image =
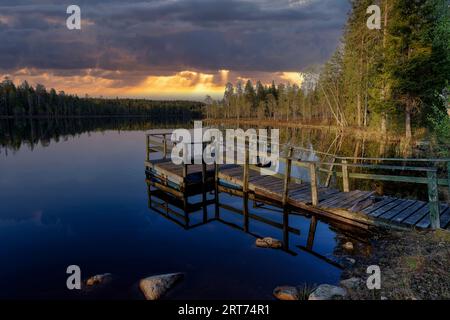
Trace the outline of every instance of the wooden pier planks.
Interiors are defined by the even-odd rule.
[[[402,199],[384,196],[373,202],[368,204],[358,212],[352,212],[351,208],[373,197],[374,192],[356,190],[348,192],[343,192],[330,188],[318,187],[319,204],[316,208],[311,205],[311,185],[306,182],[302,183],[290,182],[288,196],[290,205],[303,210],[310,210],[315,213],[322,212],[327,216],[339,213],[347,217],[354,216],[357,221],[361,222],[361,216],[365,215],[368,219],[363,219],[363,223],[376,223],[377,220],[421,228],[430,228],[428,203],[422,201]],[[283,198],[284,181],[278,177],[261,175],[258,171],[249,170],[249,191],[258,196],[270,199],[280,204]],[[174,164],[168,160],[153,160],[145,162],[147,167],[151,167],[155,170],[169,177],[171,181],[183,182],[183,166]],[[218,178],[223,181],[241,187],[243,186],[243,167],[236,165],[220,165],[219,169]],[[201,182],[202,165],[190,165],[188,171],[188,182],[197,183],[199,178]],[[441,204],[441,228],[450,228],[450,208],[448,204]],[[214,165],[207,166],[207,176],[214,177]]]

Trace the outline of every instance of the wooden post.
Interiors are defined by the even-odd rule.
[[[220,204],[219,199],[219,176],[218,178],[219,170],[219,165],[217,164],[217,160],[216,158],[215,167],[215,179],[214,177],[215,183],[215,218],[218,219],[220,218],[220,214],[219,207]]]
[[[203,152],[206,145],[206,143],[203,143],[202,146],[202,192],[203,212],[203,222],[206,223],[207,221],[207,203],[206,205],[207,200],[206,187],[207,179],[206,174],[207,176],[207,167],[203,157]]]
[[[148,200],[148,208],[151,208],[152,207],[151,202],[151,184],[149,181],[147,184]]]
[[[329,188],[332,179],[335,173],[334,169],[334,165],[331,165],[329,169],[329,170],[325,184],[325,187]],[[333,159],[332,163],[336,162],[336,158],[333,158]]]
[[[163,147],[164,159],[166,159],[167,155],[167,143],[166,134],[164,134],[163,137]]]
[[[289,186],[291,179],[292,160],[293,148],[291,147],[288,153],[288,155],[286,163],[285,174],[284,181],[283,198],[282,202],[283,206],[283,208],[287,205],[288,199]]]
[[[150,159],[150,137],[148,134],[146,137],[146,160],[149,161]]]
[[[290,214],[288,202],[289,196],[289,187],[291,180],[292,159],[293,151],[292,146],[289,150],[287,158],[285,172],[284,181],[283,196],[282,200],[283,212],[283,245],[285,249],[289,249],[289,212]]]
[[[428,194],[429,202],[430,216],[431,228],[435,230],[440,228],[440,206],[438,196],[437,173],[436,171],[427,171],[428,185]]]
[[[317,224],[317,217],[313,215],[311,218],[311,221],[308,235],[307,244],[307,248],[312,251],[313,249],[313,247],[315,235]]]
[[[342,166],[343,184],[343,190],[344,192],[348,192],[350,191],[349,182],[349,175],[348,171],[347,160],[342,160]]]
[[[182,171],[183,179],[183,186],[182,190],[183,194],[183,208],[185,212],[186,214],[188,210],[188,205],[187,188],[188,168],[188,166],[186,162],[187,158],[186,154],[185,154],[187,147],[187,145],[183,150],[183,173]],[[189,221],[187,218],[187,223],[188,225]]]
[[[313,206],[317,206],[319,202],[318,197],[317,175],[317,170],[316,163],[312,162],[309,167],[310,171],[311,194],[311,198],[312,204]]]
[[[448,162],[447,163],[447,167],[448,183],[448,190],[450,195],[450,161]]]
[[[244,150],[245,156],[243,172],[243,202],[244,224],[244,231],[248,231],[249,218],[248,201],[248,192],[249,186],[248,188],[249,170],[249,152],[246,140],[244,140]]]

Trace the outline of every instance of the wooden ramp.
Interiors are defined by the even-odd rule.
[[[292,210],[301,210],[316,214],[325,218],[330,218],[344,223],[357,224],[362,227],[371,225],[380,226],[392,225],[422,228],[430,228],[429,206],[427,202],[403,199],[385,196],[379,197],[372,192],[356,190],[348,192],[343,192],[336,189],[323,187],[318,187],[318,197],[319,203],[316,207],[312,205],[311,184],[306,182],[302,183],[290,182],[287,202]],[[180,198],[202,193],[202,165],[187,165],[187,176],[183,178],[183,165],[175,165],[168,159],[147,161],[145,162],[149,181],[153,179],[153,185]],[[249,186],[250,199],[281,206],[283,199],[283,193],[284,187],[283,182],[279,177],[263,175],[254,170],[249,170]],[[219,167],[218,175],[220,191],[234,194],[242,195],[243,181],[243,167],[234,165],[223,165]],[[441,228],[446,228],[450,230],[450,208],[448,204],[441,202]],[[212,191],[214,187],[215,165],[210,165],[205,167],[207,176],[206,191]],[[189,208],[200,209],[200,204],[192,205],[188,204]]]
[[[300,183],[290,182],[288,202],[291,207],[312,212],[327,217],[334,215],[344,220],[352,220],[362,224],[375,225],[387,225],[391,224],[422,228],[430,228],[429,206],[427,202],[394,198],[385,196],[381,197],[375,196],[374,192],[356,190],[348,192],[343,192],[332,188],[318,187],[319,206],[312,206],[311,187],[309,183]],[[259,172],[250,170],[249,183],[249,190],[257,197],[270,199],[277,203],[281,203],[283,196],[283,181],[273,176],[262,176]],[[243,185],[243,167],[237,167],[219,170],[219,184],[232,188],[241,189]],[[446,228],[450,230],[450,208],[448,204],[441,202],[441,228]],[[226,187],[221,189],[226,192]]]
[[[147,134],[146,181],[151,195],[151,187],[164,191],[177,199],[186,211],[203,206],[204,216],[207,204],[215,204],[217,217],[220,207],[230,210],[221,205],[218,198],[221,191],[242,197],[245,226],[249,218],[248,200],[282,208],[283,218],[287,220],[290,212],[306,213],[367,229],[371,226],[431,228],[450,229],[450,212],[449,203],[439,202],[439,188],[448,188],[450,194],[450,159],[408,159],[352,158],[353,163],[349,162],[349,158],[335,156],[334,162],[312,161],[304,161],[294,155],[295,147],[289,146],[287,156],[279,157],[280,163],[285,163],[283,172],[268,176],[261,173],[265,170],[249,162],[249,144],[244,145],[244,165],[226,165],[186,164],[176,165],[167,157],[173,144],[168,141],[168,133]],[[413,183],[427,186],[429,202],[384,196],[377,196],[374,191],[350,190],[350,179],[388,181],[394,183]],[[293,167],[306,169],[309,173],[308,183],[292,176],[291,172]],[[342,190],[329,187],[331,177],[342,178]],[[202,203],[189,204],[188,197],[202,194]],[[154,152],[158,153],[164,158],[159,160],[150,160],[150,154]],[[326,175],[325,184],[319,185],[320,174]],[[215,199],[207,201],[207,193],[213,191]],[[402,175],[389,174],[391,172],[402,172]],[[192,149],[193,145],[185,144],[184,147]],[[356,163],[360,160],[368,163]]]

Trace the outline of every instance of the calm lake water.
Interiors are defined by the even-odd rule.
[[[221,209],[221,218],[228,223],[213,221],[192,229],[185,229],[148,207],[144,168],[145,152],[145,132],[158,126],[142,122],[138,125],[113,122],[101,125],[97,121],[77,120],[77,124],[69,123],[54,125],[31,124],[15,125],[1,121],[0,160],[0,275],[0,298],[111,298],[144,299],[138,288],[138,282],[142,277],[173,272],[185,272],[185,278],[164,299],[272,299],[272,290],[279,285],[311,285],[324,283],[338,284],[342,272],[333,262],[342,260],[341,245],[349,237],[356,237],[356,233],[320,221],[308,240],[311,217],[292,214],[289,227],[299,230],[300,234],[289,234],[289,251],[261,249],[255,246],[255,235],[284,239],[281,229],[254,220],[250,220],[250,234],[231,225],[242,226],[244,219],[239,215]],[[92,291],[69,291],[66,287],[66,268],[70,265],[80,265],[83,280],[95,274],[112,273],[114,278],[110,286]],[[269,208],[252,208],[250,212],[281,223],[282,214]],[[242,208],[242,199],[221,194],[221,202]],[[361,254],[369,249],[364,243],[365,237],[359,235]],[[193,223],[202,219],[202,212],[191,215]],[[209,216],[214,217],[214,206],[209,206]],[[168,123],[165,128],[176,125]]]

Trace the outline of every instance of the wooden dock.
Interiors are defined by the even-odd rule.
[[[273,175],[261,175],[261,168],[248,164],[248,151],[244,165],[208,165],[204,164],[188,165],[174,165],[170,159],[165,157],[169,148],[165,134],[148,135],[147,144],[147,159],[145,164],[150,197],[152,187],[160,190],[174,197],[188,213],[202,208],[206,216],[206,206],[212,204],[216,205],[216,218],[219,218],[219,208],[234,209],[220,203],[219,197],[220,193],[226,193],[242,197],[243,203],[244,229],[248,229],[248,221],[251,214],[248,207],[248,200],[282,208],[283,219],[288,220],[290,213],[297,212],[314,215],[321,218],[355,226],[366,229],[375,226],[402,228],[445,228],[450,230],[450,204],[438,200],[438,186],[450,187],[450,174],[447,179],[438,179],[436,167],[418,167],[364,164],[349,164],[345,158],[339,163],[322,163],[301,161],[292,157],[292,147],[287,157],[283,158],[285,165],[284,173]],[[378,196],[372,191],[350,190],[350,179],[386,180],[390,177],[392,181],[401,181],[428,185],[429,202],[385,196]],[[352,168],[391,170],[399,170],[424,173],[427,177],[365,174],[350,172]],[[328,182],[321,186],[318,181],[320,173],[343,178],[341,190],[329,187]],[[302,181],[291,176],[291,170],[295,165],[309,170],[309,181]],[[149,154],[152,150],[162,152],[164,159],[150,160]],[[202,201],[195,204],[189,203],[189,196],[202,194]],[[163,143],[151,144],[155,137],[162,138]],[[214,199],[207,200],[206,193],[214,193]],[[322,165],[329,166],[325,170]],[[331,165],[335,171],[330,170]],[[341,168],[340,172],[335,168]]]

